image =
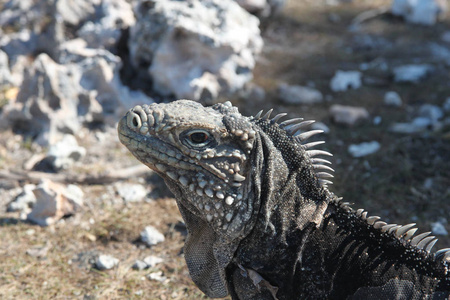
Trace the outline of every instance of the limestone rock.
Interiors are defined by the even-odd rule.
[[[413,83],[417,83],[421,80],[425,78],[433,69],[432,65],[424,64],[413,64],[409,65],[404,65],[394,68],[393,72],[394,74],[394,81],[396,82]]]
[[[288,104],[312,104],[319,103],[323,101],[323,96],[321,92],[313,88],[302,86],[297,85],[291,86],[283,83],[278,86],[278,95],[280,100]]]
[[[36,185],[32,184],[26,184],[23,188],[22,192],[11,202],[8,204],[7,211],[13,212],[18,211],[25,212],[29,212],[36,201],[36,197],[33,192],[33,191],[36,187]]]
[[[45,159],[53,166],[54,170],[58,171],[64,169],[68,168],[85,156],[86,152],[86,149],[78,145],[77,141],[73,135],[67,134],[63,136],[62,140],[51,146],[49,150]]]
[[[335,74],[330,83],[330,88],[335,92],[345,91],[351,89],[357,89],[361,87],[361,79],[362,75],[361,72],[357,71],[344,71],[338,70]]]
[[[140,185],[141,184],[121,183],[116,183],[115,187],[120,197],[126,202],[139,202],[143,201],[147,194],[147,191],[144,186]]]
[[[384,103],[389,106],[400,107],[402,104],[402,100],[400,96],[397,92],[393,91],[388,91],[384,96]]]
[[[421,1],[413,0],[394,0],[392,4],[391,9],[392,14],[404,17],[407,22],[425,25],[434,25],[439,19],[444,17],[447,10],[447,6],[446,0],[419,0]]]
[[[372,154],[376,152],[380,149],[380,145],[377,141],[374,141],[370,142],[366,142],[359,144],[353,144],[349,146],[348,150],[353,157],[361,157],[366,156]]]
[[[33,207],[32,211],[27,215],[27,219],[32,222],[36,223],[41,226],[47,226],[55,223],[64,216],[76,213],[83,206],[83,193],[80,188],[74,185],[69,185],[66,187],[60,184],[52,182],[48,180],[45,180],[33,190],[33,192],[36,198],[36,202]]]
[[[144,230],[140,233],[141,240],[148,246],[152,246],[164,241],[165,239],[164,235],[158,231],[155,227],[151,226],[146,226]]]
[[[106,255],[103,254],[98,256],[95,262],[95,266],[100,270],[108,270],[113,268],[119,264],[119,259],[112,257],[114,256]]]
[[[157,1],[147,0],[141,1],[135,10],[137,20],[135,25],[130,28],[130,35],[129,44],[131,61],[136,69],[144,68],[152,79],[154,90],[163,95],[174,95],[178,98],[186,98],[196,100],[212,100],[219,96],[224,96],[234,93],[243,87],[245,83],[252,79],[252,73],[255,63],[255,55],[260,52],[263,43],[260,35],[259,20],[255,17],[249,14],[236,3],[230,0],[180,1]]]
[[[338,105],[332,105],[330,108],[330,113],[333,120],[337,123],[353,126],[359,121],[364,120],[369,118],[369,113],[365,108],[359,107],[348,106]]]

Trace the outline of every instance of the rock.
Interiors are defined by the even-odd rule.
[[[429,118],[423,117],[416,117],[412,122],[408,123],[397,123],[393,124],[390,128],[390,131],[397,133],[401,133],[410,134],[421,132],[428,129],[433,125],[431,120]]]
[[[397,92],[393,91],[388,91],[384,96],[384,103],[389,106],[400,107],[402,106],[402,100],[400,96]]]
[[[236,92],[252,79],[252,71],[255,65],[255,55],[260,52],[263,43],[260,35],[259,20],[242,9],[238,4],[231,0],[179,1],[148,1],[143,1],[136,7],[135,12],[137,19],[136,24],[130,28],[130,37],[129,41],[130,57],[134,67],[147,72],[152,79],[154,89],[162,95],[174,95],[178,98],[184,98],[209,101],[215,99],[219,96],[226,96]]]
[[[54,170],[59,171],[71,167],[75,162],[79,161],[84,157],[86,153],[86,149],[78,145],[77,141],[73,135],[65,134],[62,139],[62,140],[58,142],[51,146],[48,152],[46,157],[44,159],[51,165]]]
[[[147,277],[149,280],[160,281],[158,282],[163,282],[167,280],[167,277],[163,276],[163,272],[161,271],[157,271],[159,272],[154,272],[147,275]]]
[[[358,89],[361,85],[361,72],[357,71],[344,71],[338,70],[335,74],[330,83],[330,87],[334,92],[345,91],[351,89]]]
[[[114,185],[120,197],[126,202],[140,202],[144,200],[144,199],[147,195],[147,190],[143,186],[139,184],[123,183],[118,183]]]
[[[380,116],[375,116],[372,121],[373,124],[376,125],[380,125],[382,121],[382,117]]]
[[[410,65],[405,65],[394,68],[393,72],[394,74],[394,81],[401,83],[401,82],[408,83],[417,83],[421,80],[425,78],[433,69],[432,65],[424,64],[420,64],[416,65],[412,64]]]
[[[444,114],[442,110],[439,106],[429,104],[425,104],[420,107],[418,112],[419,116],[419,117],[426,118],[430,120],[429,123],[431,124],[435,124],[442,118]]]
[[[91,15],[93,15],[96,11],[96,6],[100,4],[100,0],[79,0],[75,1],[71,0],[56,0],[56,7],[57,13],[61,16],[64,21],[69,24],[74,26],[79,25],[82,21],[86,19]]]
[[[144,259],[145,264],[146,262],[147,267],[151,268],[157,265],[158,264],[163,262],[163,259],[159,257],[153,256],[149,256],[145,258]]]
[[[361,157],[366,156],[372,154],[376,152],[380,149],[380,145],[377,141],[373,141],[371,142],[366,142],[359,144],[353,144],[349,146],[348,150],[350,154],[354,157]]]
[[[365,108],[361,107],[345,106],[336,104],[330,107],[330,113],[333,120],[337,123],[341,124],[350,125],[350,126],[354,125],[358,122],[369,118],[369,113]]]
[[[152,246],[164,241],[165,239],[164,235],[157,230],[157,229],[152,226],[147,226],[140,234],[141,239],[146,245],[151,246]]]
[[[432,232],[434,235],[438,235],[447,236],[448,234],[448,232],[445,227],[443,223],[444,222],[435,222],[431,223],[431,228]]]
[[[36,223],[41,226],[47,226],[53,224],[64,216],[71,215],[79,211],[83,204],[82,200],[83,196],[81,189],[74,185],[69,185],[66,187],[60,184],[55,183],[48,180],[45,180],[33,190],[33,192],[36,198],[36,202],[33,207],[32,211],[27,215],[27,219],[32,222]]]
[[[10,85],[12,84],[11,77],[11,73],[9,67],[8,57],[6,53],[0,49],[0,90],[4,88],[5,86]]]
[[[99,255],[96,260],[95,263],[96,268],[100,270],[107,270],[111,269],[115,267],[119,264],[119,259],[112,257],[114,256],[106,255]]]
[[[439,19],[444,17],[447,10],[446,0],[419,0],[421,1],[413,0],[394,0],[392,4],[391,9],[392,14],[404,17],[407,22],[425,25],[434,25],[437,21]]]
[[[449,111],[450,113],[450,97],[446,98],[446,99],[443,105],[443,110],[448,113]]]
[[[84,24],[77,32],[78,36],[87,42],[87,45],[91,48],[101,48],[110,49],[115,47],[121,35],[123,30],[135,24],[135,19],[131,4],[124,0],[110,0],[106,1],[102,1],[98,8],[98,13],[101,17],[95,20],[86,22]]]
[[[36,197],[33,192],[33,191],[36,187],[36,185],[32,184],[26,184],[23,188],[23,190],[13,201],[8,204],[7,211],[12,212],[20,211],[21,212],[29,212],[36,201]]]
[[[291,86],[283,83],[278,86],[278,96],[282,102],[289,104],[312,104],[319,103],[323,101],[323,96],[321,92],[313,88],[302,86],[297,85]]]
[[[239,5],[249,12],[259,17],[266,18],[274,15],[278,13],[283,7],[286,1],[287,0],[235,0]]]
[[[132,267],[135,271],[136,270],[140,271],[145,269],[149,267],[147,265],[144,261],[140,260],[136,260]]]

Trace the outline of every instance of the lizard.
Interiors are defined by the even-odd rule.
[[[313,122],[297,118],[282,121],[285,113],[270,117],[272,110],[249,117],[240,114],[238,108],[227,102],[207,107],[191,100],[180,100],[169,103],[153,104],[133,107],[118,123],[119,139],[137,159],[161,176],[174,195],[188,231],[184,248],[185,260],[192,279],[199,289],[209,297],[218,298],[230,295],[234,299],[450,299],[450,248],[431,251],[437,239],[428,232],[416,234],[415,224],[401,225],[387,223],[361,209],[356,210],[329,190],[333,170],[325,157],[332,154],[315,148],[324,141],[313,142],[308,139],[322,131],[308,129]]]

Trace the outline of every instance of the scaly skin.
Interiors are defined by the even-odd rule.
[[[435,254],[429,253],[436,240],[426,234],[414,236],[416,229],[409,225],[401,226],[389,225],[375,217],[370,217],[362,210],[354,211],[328,190],[329,162],[315,156],[332,154],[311,148],[321,143],[304,143],[318,131],[306,131],[296,136],[297,131],[312,122],[295,120],[278,123],[283,114],[269,120],[270,112],[264,116],[244,117],[228,102],[205,108],[194,101],[180,100],[172,103],[135,106],[120,122],[118,128],[120,140],[136,158],[162,176],[174,195],[188,230],[188,235],[185,246],[185,257],[192,279],[205,294],[211,297],[223,297],[229,294],[235,299],[448,299],[450,291],[450,249],[442,249]]]

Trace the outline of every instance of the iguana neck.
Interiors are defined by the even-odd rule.
[[[433,255],[414,246],[390,233],[384,233],[356,214],[352,210],[334,199],[328,206],[322,222],[319,227],[312,223],[307,224],[301,229],[290,228],[284,235],[273,235],[260,224],[256,226],[250,237],[241,243],[235,261],[245,268],[254,270],[272,285],[278,287],[277,299],[292,299],[291,295],[297,295],[299,299],[367,299],[374,295],[378,299],[388,299],[400,291],[409,299],[423,299],[438,294],[441,289],[444,297],[450,283],[449,264],[434,259]],[[246,253],[253,253],[252,258],[248,257]]]

